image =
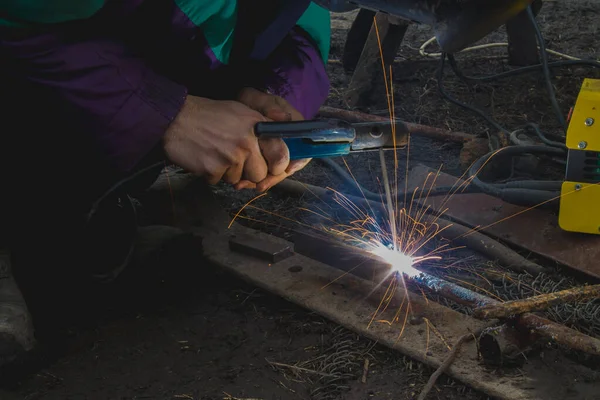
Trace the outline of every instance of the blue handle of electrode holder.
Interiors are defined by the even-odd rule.
[[[349,154],[351,150],[351,145],[356,135],[355,130],[351,124],[341,120],[329,119],[315,120],[280,122],[261,122],[256,124],[255,129],[256,136],[260,138],[282,138],[288,147],[291,160],[310,158],[324,158],[344,156]]]
[[[338,157],[347,155],[350,153],[351,145],[343,143],[324,143],[316,144],[307,142],[302,139],[283,139],[288,147],[290,154],[290,160],[304,159],[309,158],[323,158]]]

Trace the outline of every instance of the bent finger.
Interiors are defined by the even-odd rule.
[[[242,180],[235,184],[234,187],[235,190],[256,189],[256,183],[251,182],[247,180]]]
[[[270,175],[264,180],[256,185],[256,190],[260,193],[262,193],[266,191],[279,183],[288,177],[289,177],[289,174],[285,173],[276,176],[272,175]]]
[[[266,178],[268,173],[268,167],[267,162],[261,152],[257,138],[251,147],[250,152],[245,162],[243,169],[243,179],[247,180],[254,183],[258,183]]]
[[[230,184],[236,184],[241,181],[243,170],[243,164],[239,163],[232,165],[231,167],[227,169],[223,177],[223,181]]]
[[[288,147],[282,139],[278,138],[270,138],[266,139],[260,139],[259,144],[262,153],[267,163],[269,175],[279,175],[283,173],[287,170],[290,163],[290,155]]]

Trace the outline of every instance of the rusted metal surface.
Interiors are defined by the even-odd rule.
[[[596,298],[600,298],[600,285],[590,285],[563,290],[558,292],[542,294],[525,299],[506,302],[500,305],[496,305],[484,306],[474,310],[474,314],[477,318],[486,319],[503,319],[530,312],[546,310],[556,305],[571,302],[577,302],[584,301]]]
[[[535,340],[534,336],[530,331],[523,329],[516,329],[512,326],[506,324],[498,327],[486,330],[478,337],[479,347],[479,351],[485,364],[494,367],[507,367],[509,368],[522,367],[525,363],[527,359],[526,350]]]
[[[448,199],[441,197],[415,201],[420,203],[424,202],[434,210],[446,209],[445,215],[459,222],[479,229],[485,233],[524,249],[538,254],[595,278],[600,278],[600,236],[579,234],[567,232],[560,229],[557,222],[557,216],[547,211],[536,209],[528,209],[506,203],[496,198],[483,194],[457,194]],[[433,174],[427,182],[428,187],[438,172],[427,167],[419,166],[411,171],[409,178],[409,188],[423,187],[429,174]],[[433,187],[451,185],[457,183],[457,178],[441,172],[437,177]]]
[[[187,228],[191,220],[196,226],[189,228],[203,238],[204,253],[209,260],[238,276],[262,288],[318,313],[339,324],[379,343],[435,368],[439,367],[449,353],[448,349],[436,335],[428,334],[424,317],[432,324],[448,343],[453,343],[466,333],[478,331],[485,323],[451,310],[433,302],[424,300],[419,294],[411,293],[412,324],[406,325],[402,338],[398,338],[400,326],[376,323],[367,329],[368,323],[380,300],[383,291],[376,288],[376,284],[349,274],[343,275],[339,270],[297,254],[279,262],[274,263],[230,251],[229,242],[231,235],[250,235],[260,240],[275,242],[283,247],[292,246],[290,242],[234,224],[231,230],[227,228],[230,218],[219,205],[218,201],[204,186],[182,176],[175,178],[171,176],[167,185],[164,180],[155,187],[153,195],[157,197],[156,203],[163,201],[163,209],[171,205],[171,195],[179,208],[177,214]],[[477,357],[477,348],[474,342],[462,347],[457,359],[448,371],[449,375],[474,388],[498,399],[525,400],[541,399],[554,400],[583,399],[586,386],[579,382],[562,382],[561,377],[564,370],[581,370],[582,374],[589,374],[587,369],[569,361],[558,363],[550,370],[544,367],[544,361],[531,357],[515,377],[486,369]],[[390,311],[394,312],[401,305],[402,293],[397,293],[390,306]],[[172,194],[168,188],[177,190]]]
[[[372,276],[375,283],[381,282],[389,273],[389,266],[379,262],[368,255],[350,251],[343,245],[331,239],[302,233],[295,236],[294,240],[296,251],[333,266],[338,267],[350,273],[360,276]],[[600,340],[589,336],[539,316],[531,314],[524,314],[516,319],[518,324],[534,333],[549,340],[570,348],[600,357]],[[417,276],[404,278],[407,284],[416,286],[421,289],[438,294],[457,303],[467,305],[475,308],[490,305],[498,305],[502,302],[456,284],[426,273]]]
[[[459,246],[465,246],[473,250],[485,253],[503,266],[518,272],[527,272],[533,275],[536,275],[545,270],[542,267],[528,260],[513,250],[493,239],[481,233],[470,233],[471,229],[465,226],[451,222],[442,218],[436,218],[426,215],[422,218],[427,222],[436,223],[442,231],[440,237],[452,238],[455,244]],[[321,187],[303,183],[294,180],[286,179],[272,190],[283,191],[298,196],[308,193],[324,201],[333,201],[334,192]],[[376,210],[382,207],[381,203],[370,202],[361,197],[351,196],[347,196],[355,204],[360,204],[364,205],[369,204],[372,209]],[[314,245],[318,248],[318,242]]]
[[[272,240],[287,244],[284,240],[234,225],[228,235],[211,235],[204,238],[205,253],[209,260],[242,278],[299,305],[310,309],[339,324],[379,343],[435,368],[439,367],[449,353],[448,347],[432,335],[428,335],[424,322],[405,325],[403,335],[399,339],[400,325],[396,324],[376,323],[367,328],[372,314],[377,307],[382,291],[376,288],[376,284],[359,278],[351,274],[344,274],[334,268],[298,254],[270,266],[265,262],[229,251],[228,243],[230,234],[251,234],[263,240]],[[543,367],[543,362],[530,358],[518,376],[506,377],[497,371],[487,370],[478,360],[476,343],[469,343],[464,345],[455,361],[447,372],[452,377],[474,388],[498,399],[523,400],[545,399],[550,400],[566,400],[583,398],[579,386],[561,381],[561,371],[580,367],[571,363],[563,363],[550,370]],[[465,334],[479,330],[483,323],[430,301],[425,301],[419,294],[411,293],[411,306],[414,315],[427,318],[444,337],[448,343],[452,343]],[[403,293],[398,292],[389,311],[394,313],[402,302]],[[422,317],[414,320],[425,321]]]
[[[397,129],[403,132],[407,132],[411,134],[439,140],[463,143],[471,140],[476,137],[467,133],[450,131],[439,128],[423,125],[402,121],[396,119]],[[356,111],[347,110],[325,106],[319,109],[319,116],[325,118],[335,118],[342,119],[349,122],[390,122],[390,118]]]
[[[237,252],[261,259],[271,263],[275,263],[283,260],[293,255],[293,246],[272,241],[261,240],[253,235],[239,235],[230,237],[229,246],[231,250]]]

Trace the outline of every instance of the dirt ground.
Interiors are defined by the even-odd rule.
[[[67,324],[44,331],[41,349],[27,363],[2,373],[1,400],[32,399],[192,399],[196,400],[239,399],[415,399],[432,371],[428,368],[336,326],[320,317],[238,280],[204,263],[192,243],[182,243],[167,251],[150,266],[128,272],[122,280],[106,287],[81,289],[82,297],[74,298]],[[432,35],[428,27],[411,26],[394,65],[395,117],[408,121],[477,134],[489,133],[489,127],[479,118],[443,100],[436,90],[437,59],[420,56],[417,48]],[[513,128],[527,121],[537,121],[545,131],[557,134],[558,128],[539,72],[468,87],[448,71],[445,80],[446,89],[463,101],[484,109],[506,127]],[[547,0],[539,18],[548,48],[582,58],[598,58],[599,12],[598,2],[579,0],[561,2]],[[415,137],[410,157],[411,164],[422,163],[452,173],[460,172],[457,146]],[[349,81],[339,63],[347,30],[355,14],[334,15],[330,73],[333,87],[328,105],[345,107],[341,94]],[[459,66],[469,75],[497,73],[508,69],[503,48],[492,48],[458,55]],[[584,67],[570,67],[553,70],[558,100],[565,113],[573,104],[583,79],[587,77],[600,77],[600,73]],[[372,189],[377,188],[378,164],[375,155],[347,158],[359,182]],[[487,397],[448,379],[441,379],[429,398],[482,400]],[[270,363],[297,364],[312,369],[329,356],[340,363],[331,373],[341,378],[334,381],[309,373],[294,373]],[[324,186],[342,184],[334,174],[316,162],[297,175],[299,179]],[[374,94],[366,111],[383,115],[387,113],[384,89],[382,85]],[[231,197],[228,205],[233,211],[253,195],[248,193],[237,195],[220,186],[220,192]],[[277,210],[296,206],[293,200],[278,197],[271,201]],[[367,384],[360,383],[364,358],[372,361]],[[507,39],[501,29],[481,42],[502,42]],[[340,347],[351,350],[341,355]]]

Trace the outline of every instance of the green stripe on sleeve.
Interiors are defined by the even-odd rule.
[[[330,50],[331,30],[330,19],[330,15],[329,11],[313,2],[309,6],[297,23],[297,25],[308,33],[316,43],[320,51],[323,60],[326,64],[328,59]]]
[[[237,2],[234,0],[175,0],[175,2],[181,10],[196,26],[201,27],[205,37],[208,43],[218,60],[224,64],[228,63],[233,43],[235,26],[237,19]]]
[[[0,10],[0,26],[19,27],[41,24],[51,24],[83,19],[86,19],[92,16],[104,6],[105,0],[3,0]]]

